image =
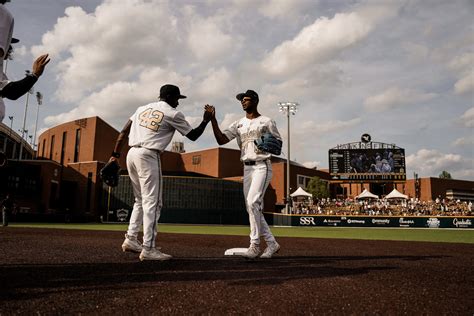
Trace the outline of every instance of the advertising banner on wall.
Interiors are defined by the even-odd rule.
[[[386,216],[388,217],[339,216],[311,215],[293,215],[273,214],[273,225],[292,226],[317,226],[362,227],[387,227],[440,228],[474,228],[473,224],[474,220],[474,216],[446,217],[411,217],[413,216],[404,217]]]

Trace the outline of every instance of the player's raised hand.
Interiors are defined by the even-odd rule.
[[[214,118],[215,118],[215,110],[214,106],[207,104],[205,106],[205,110],[204,117],[206,121],[208,121]],[[206,120],[206,117],[208,117],[208,120]]]
[[[216,110],[213,105],[206,104],[206,107],[205,105],[204,110],[206,110],[206,112],[210,112],[212,114],[212,118],[215,118],[216,116]]]
[[[50,56],[47,54],[45,54],[40,56],[34,61],[33,66],[32,73],[37,77],[41,76],[46,66],[49,62],[51,60],[47,57]]]

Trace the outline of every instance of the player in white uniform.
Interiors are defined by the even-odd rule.
[[[248,90],[244,93],[240,93],[236,97],[241,103],[243,110],[247,113],[244,117],[232,123],[228,128],[221,132],[216,119],[214,107],[207,105],[205,111],[210,111],[213,115],[211,120],[214,134],[219,145],[223,145],[236,138],[238,145],[241,150],[241,160],[244,165],[244,175],[243,186],[247,212],[249,213],[250,231],[250,246],[247,251],[243,256],[250,258],[256,258],[260,253],[260,237],[263,237],[267,246],[260,258],[270,258],[280,249],[280,245],[276,241],[263,215],[263,205],[265,192],[271,180],[272,176],[271,154],[266,152],[259,151],[253,141],[258,139],[265,133],[270,133],[281,141],[281,137],[273,120],[265,116],[259,114],[257,108],[259,100],[258,94],[252,90]]]
[[[161,87],[159,101],[139,107],[129,120],[119,135],[110,161],[119,159],[124,140],[128,135],[130,149],[127,156],[127,169],[132,183],[135,199],[128,229],[122,247],[123,251],[140,252],[139,260],[169,260],[171,256],[161,252],[156,246],[155,241],[157,232],[156,228],[162,206],[162,178],[160,156],[170,142],[176,130],[194,142],[203,132],[212,115],[209,111],[204,111],[203,122],[194,130],[186,120],[182,112],[175,110],[179,103],[178,99],[187,98],[181,94],[177,86],[168,84]],[[143,247],[139,242],[137,238],[141,225],[143,225]]]
[[[4,5],[7,0],[1,0],[0,3],[0,59],[1,63],[0,70],[0,91],[8,82],[5,80],[3,70],[3,61],[6,56],[9,49],[12,37],[14,22],[13,16],[11,14]],[[1,123],[5,115],[5,106],[2,98],[0,98],[0,121]]]

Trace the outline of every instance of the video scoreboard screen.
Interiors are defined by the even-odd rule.
[[[376,149],[329,149],[329,166],[331,178],[335,180],[368,181],[405,181],[406,177],[405,156],[404,149],[400,148],[381,148]]]

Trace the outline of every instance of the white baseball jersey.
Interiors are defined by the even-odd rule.
[[[156,150],[163,152],[171,141],[176,130],[177,130],[183,135],[187,134],[193,129],[186,120],[184,114],[163,101],[158,101],[139,107],[135,113],[129,118],[133,123],[129,135],[129,146],[132,147],[136,146]]]
[[[7,54],[10,44],[13,30],[14,22],[13,17],[9,11],[3,6],[5,5],[0,5],[0,47],[3,51],[4,55]],[[0,76],[2,76],[0,84],[0,90],[6,85],[7,81],[4,81],[3,66],[3,60],[5,56],[1,57]],[[5,106],[2,98],[0,98],[0,122],[2,122],[5,115]]]
[[[253,140],[259,139],[264,133],[270,132],[277,139],[281,140],[281,137],[276,127],[275,121],[265,116],[261,116],[251,119],[244,117],[232,123],[228,128],[223,131],[223,134],[230,140],[236,138],[238,145],[241,150],[241,161],[261,161],[270,158],[272,154],[258,150]]]

